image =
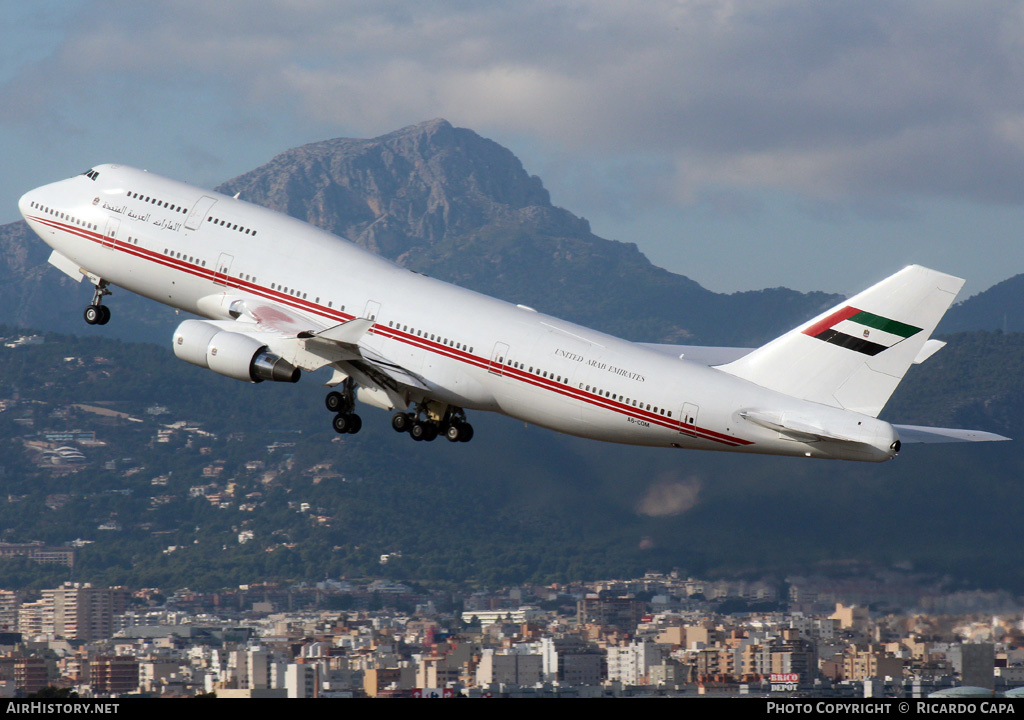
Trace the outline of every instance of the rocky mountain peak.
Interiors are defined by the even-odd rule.
[[[653,266],[635,245],[594,236],[587,221],[553,205],[540,179],[530,175],[510,150],[467,129],[454,127],[445,119],[434,119],[370,139],[339,138],[307,144],[279,154],[269,162],[220,186],[222,192],[289,214],[351,240],[416,271],[634,340],[742,344],[766,340],[820,310],[828,298],[782,290],[724,296],[712,293],[686,277]],[[0,287],[9,297],[9,306],[27,308],[19,321],[30,325],[49,306],[65,308],[58,327],[81,329],[80,312],[90,288],[59,276],[60,292],[77,293],[85,299],[63,303],[15,302],[54,289],[42,283],[43,274],[60,275],[45,263],[46,249],[22,224],[0,229],[0,245],[5,241],[9,268],[0,263]],[[138,316],[143,324],[161,325],[160,314],[140,307]],[[119,318],[125,318],[134,299],[118,297]],[[13,276],[19,279],[5,288],[3,279]],[[28,268],[41,268],[36,281]]]
[[[575,233],[590,231],[585,222],[551,206],[549,195],[538,177],[529,175],[511,151],[467,129],[456,128],[443,119],[433,119],[372,139],[339,138],[309,144],[281,153],[265,165],[225,183],[220,189],[229,194],[240,192],[246,200],[286,212],[396,260],[414,248],[428,246],[494,222],[510,220],[521,210],[540,208],[553,215]]]

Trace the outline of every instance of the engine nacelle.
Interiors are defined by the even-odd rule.
[[[186,320],[179,325],[173,336],[173,349],[177,357],[190,363],[239,380],[256,383],[266,380],[281,382],[297,382],[301,374],[300,370],[278,356],[269,352],[266,345],[247,335],[224,330],[211,323],[199,320]]]

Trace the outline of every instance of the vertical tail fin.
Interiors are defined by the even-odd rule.
[[[962,279],[915,265],[910,266],[747,355],[718,369],[762,386],[806,400],[877,416],[908,369],[925,347],[930,335],[964,284]]]

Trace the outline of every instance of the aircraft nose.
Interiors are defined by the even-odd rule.
[[[34,193],[30,191],[21,196],[18,202],[19,211],[23,218],[27,219],[31,206],[32,201],[30,196]]]

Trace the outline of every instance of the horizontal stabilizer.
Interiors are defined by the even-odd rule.
[[[1005,441],[1011,439],[994,433],[974,430],[931,427],[907,425],[892,425],[897,430],[901,443],[940,443],[973,442]]]
[[[933,339],[928,339],[914,360],[914,364],[921,364],[941,349],[946,346],[946,342]]]

